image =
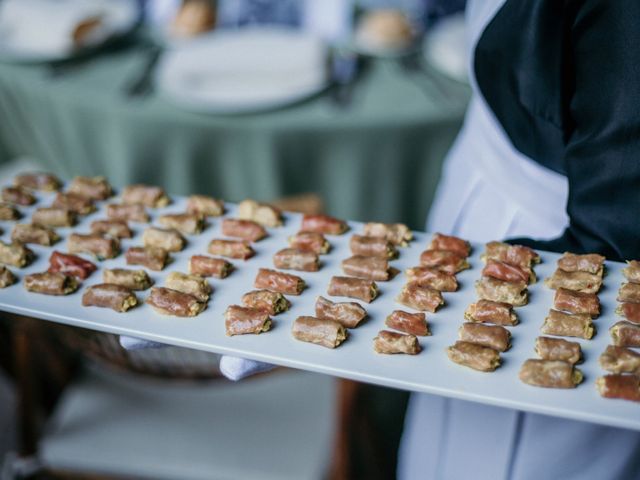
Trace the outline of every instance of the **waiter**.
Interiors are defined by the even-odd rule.
[[[544,250],[601,253],[613,261],[640,257],[640,35],[640,3],[636,0],[470,0],[467,5],[467,27],[473,95],[462,130],[448,156],[426,230],[446,232],[478,242],[518,237],[517,242]],[[407,412],[398,473],[401,480],[428,479],[564,479],[640,479],[640,433],[423,394],[413,394]]]

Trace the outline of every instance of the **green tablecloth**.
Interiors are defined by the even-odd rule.
[[[210,193],[234,202],[249,197],[265,200],[302,192],[318,192],[323,198],[329,213],[358,220],[405,221],[417,228],[422,227],[440,171],[441,161],[460,127],[469,89],[442,77],[439,82],[419,71],[408,71],[395,61],[373,61],[356,84],[350,107],[339,108],[326,93],[299,104],[271,112],[239,115],[210,115],[183,111],[156,94],[135,100],[124,95],[124,86],[139,74],[145,59],[145,49],[132,47],[97,56],[60,76],[52,76],[50,66],[0,64],[0,160],[26,154],[41,161],[45,167],[63,176],[105,174],[116,186],[138,181],[161,184],[176,195],[194,192]]]

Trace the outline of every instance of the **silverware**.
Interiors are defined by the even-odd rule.
[[[147,95],[153,91],[153,79],[156,67],[163,51],[162,47],[158,45],[151,45],[147,53],[142,70],[138,74],[136,77],[125,85],[126,94],[131,97],[141,97]]]

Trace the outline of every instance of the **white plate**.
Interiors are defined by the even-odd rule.
[[[125,35],[135,27],[139,19],[139,8],[136,0],[28,0],[34,5],[20,10],[19,17],[30,15],[31,10],[39,11],[40,15],[35,15],[24,23],[23,30],[19,30],[13,19],[0,17],[0,59],[7,61],[26,62],[39,62],[64,60],[99,47],[106,42]],[[102,26],[88,38],[86,44],[79,48],[74,48],[70,40],[72,24],[86,16],[82,12],[91,15],[98,13],[102,15]],[[2,6],[0,1],[0,15],[2,12]],[[49,10],[51,14],[41,14]]]
[[[158,69],[156,82],[160,91],[169,101],[184,108],[197,111],[230,113],[262,110],[284,106],[301,100],[319,92],[328,85],[327,50],[323,42],[312,36],[291,29],[271,28],[248,28],[232,31],[219,31],[182,44],[178,43],[163,56]]]
[[[595,322],[598,332],[592,341],[580,340],[586,361],[578,366],[585,374],[585,381],[575,389],[568,390],[536,388],[522,383],[518,378],[519,369],[526,358],[534,358],[534,342],[552,302],[553,292],[542,284],[542,280],[553,272],[558,254],[540,252],[544,262],[535,268],[540,281],[530,287],[531,302],[517,311],[522,323],[510,329],[513,335],[513,347],[502,355],[504,364],[494,373],[482,373],[451,363],[445,353],[445,348],[456,340],[465,308],[477,298],[472,284],[480,275],[482,246],[475,245],[471,261],[473,268],[458,275],[462,287],[458,292],[445,294],[446,306],[428,317],[433,332],[433,336],[420,338],[423,350],[418,356],[378,355],[372,350],[372,341],[378,331],[384,327],[384,319],[393,309],[406,308],[393,301],[405,281],[403,273],[389,282],[379,282],[381,296],[369,305],[365,305],[370,317],[363,325],[350,331],[349,339],[335,350],[297,341],[289,334],[292,323],[298,315],[313,315],[316,296],[325,294],[331,276],[341,274],[340,261],[350,255],[348,245],[350,234],[362,231],[361,223],[350,222],[351,232],[329,238],[333,248],[330,254],[322,257],[323,265],[319,272],[301,274],[309,288],[299,297],[290,296],[292,310],[274,317],[274,329],[264,334],[229,337],[225,335],[223,312],[229,304],[239,303],[242,295],[252,289],[253,280],[259,267],[273,267],[271,259],[274,252],[287,245],[287,237],[297,231],[300,225],[300,215],[287,213],[285,227],[268,230],[271,236],[255,244],[256,256],[246,262],[232,261],[237,268],[226,280],[210,279],[214,292],[206,310],[195,318],[179,318],[160,315],[144,304],[122,315],[106,309],[81,307],[82,290],[66,297],[54,297],[26,292],[20,283],[0,291],[0,310],[95,330],[140,337],[170,344],[223,354],[230,354],[286,366],[418,392],[424,392],[528,411],[640,430],[640,406],[630,402],[600,398],[594,384],[596,377],[603,374],[596,360],[611,341],[607,329],[618,320],[614,313],[616,292],[622,280],[621,264],[607,262],[608,271],[600,297],[603,313]],[[172,255],[173,263],[163,272],[150,272],[157,285],[162,285],[169,270],[187,271],[188,258],[195,253],[206,253],[209,240],[220,236],[220,218],[214,218],[202,235],[190,236],[188,249]],[[419,255],[428,243],[430,234],[416,232],[411,247],[401,249],[400,258],[392,264],[400,270],[418,264]],[[46,270],[51,248],[33,246],[38,255],[36,262],[24,270],[11,269],[22,278],[25,274]],[[175,197],[173,205],[153,212],[154,220],[160,213],[185,211],[185,199]],[[144,224],[134,224],[135,238],[123,242],[123,248],[140,243]],[[101,212],[86,217],[75,230],[88,233],[90,221],[106,216]],[[125,267],[124,254],[115,259],[101,262],[100,267]],[[8,240],[12,222],[0,222],[4,240]],[[96,271],[84,285],[100,283],[102,275]],[[228,205],[228,216],[234,216],[235,205]],[[147,291],[137,294],[142,301],[148,295]],[[64,240],[55,247],[65,251]],[[60,229],[65,238],[71,229]]]

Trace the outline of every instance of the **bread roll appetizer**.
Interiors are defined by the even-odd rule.
[[[470,268],[470,265],[465,257],[463,257],[454,252],[446,250],[425,250],[420,257],[420,263],[422,266],[434,268],[453,274],[455,274],[466,269]]]
[[[577,292],[563,288],[557,288],[554,298],[554,309],[578,314],[583,313],[589,314],[593,318],[599,316],[600,312],[600,303],[597,294]]]
[[[186,274],[174,271],[169,273],[165,281],[165,286],[170,289],[189,294],[196,298],[199,302],[208,302],[212,289],[208,282],[203,278],[199,276]]]
[[[111,220],[115,220],[127,222],[149,223],[150,218],[143,204],[109,204],[107,207],[107,217]]]
[[[628,321],[636,324],[640,324],[640,303],[629,303],[625,302],[618,305],[615,311],[617,314],[623,317]]]
[[[115,238],[92,234],[81,234],[73,233],[68,237],[67,246],[68,253],[85,253],[90,254],[99,260],[115,258],[119,254],[120,250],[119,241]]]
[[[139,184],[126,186],[122,191],[121,200],[123,204],[138,204],[153,208],[159,208],[167,206],[170,202],[170,199],[161,187]]]
[[[441,292],[425,285],[421,285],[420,283],[413,282],[411,283],[405,284],[396,300],[400,303],[411,308],[421,311],[435,312],[440,306],[444,305],[444,301]]]
[[[95,211],[96,209],[92,199],[70,192],[58,192],[52,204],[52,207],[61,209],[65,209],[70,211],[77,215],[86,215]]]
[[[189,274],[198,275],[204,277],[213,277],[221,279],[225,278],[233,271],[233,265],[229,262],[223,259],[215,258],[203,255],[195,255],[190,258],[189,265]]]
[[[221,216],[224,212],[224,202],[209,196],[203,195],[191,195],[188,199],[186,209],[187,213],[200,215],[204,217],[214,217]]]
[[[495,260],[489,259],[481,272],[483,276],[494,278],[498,280],[514,283],[536,283],[536,276],[532,269],[528,267],[522,267]]]
[[[255,201],[247,198],[238,205],[237,215],[239,219],[251,220],[267,227],[280,227],[283,223],[282,215],[279,209],[273,206]]]
[[[206,303],[200,302],[192,295],[163,287],[152,287],[150,294],[146,301],[155,311],[163,315],[169,315],[181,317],[192,317],[197,315],[203,311],[206,307]]]
[[[557,261],[557,267],[567,272],[585,272],[596,275],[601,276],[603,275],[605,257],[598,254],[582,254],[582,255],[565,252],[563,256]]]
[[[303,216],[302,223],[300,230],[304,231],[321,233],[331,235],[342,235],[349,229],[348,225],[345,221],[327,215],[319,214],[308,214]]]
[[[417,336],[427,336],[431,335],[426,318],[425,313],[410,313],[400,310],[394,310],[385,320],[385,325],[390,328],[396,330],[409,334]]]
[[[113,269],[107,269],[103,270],[103,282],[106,283],[119,285],[127,288],[131,290],[141,291],[150,288],[153,283],[149,276],[145,270],[137,270],[129,269],[115,268]]]
[[[339,276],[333,276],[330,281],[327,292],[331,296],[342,296],[361,300],[367,303],[371,303],[378,295],[378,289],[377,285],[374,281],[363,279]]]
[[[214,239],[209,243],[208,252],[213,255],[221,256],[236,259],[246,260],[255,255],[255,252],[251,246],[246,242],[242,241],[219,239]]]
[[[366,310],[356,302],[333,302],[321,296],[316,299],[315,312],[317,318],[328,319],[336,321],[343,325],[346,328],[355,328],[366,318],[367,314]]]
[[[421,348],[416,336],[412,334],[395,332],[387,330],[380,330],[374,340],[374,350],[380,354],[402,354],[415,355],[421,352]]]
[[[10,204],[14,204],[24,206],[28,206],[32,205],[36,203],[36,199],[34,195],[27,190],[23,188],[15,186],[7,186],[2,189],[2,200]]]
[[[312,272],[318,271],[320,267],[320,264],[318,255],[312,252],[298,250],[291,248],[286,248],[277,252],[273,257],[273,263],[276,268]]]
[[[555,310],[550,310],[548,315],[545,319],[541,329],[542,333],[548,335],[576,337],[586,339],[591,339],[596,331],[590,315],[585,313],[571,314]]]
[[[125,312],[134,307],[138,304],[137,296],[132,291],[125,287],[117,284],[102,283],[88,287],[83,294],[82,301],[82,306],[91,306],[110,309],[120,313]]]
[[[162,215],[158,218],[158,222],[164,227],[177,230],[184,234],[198,234],[202,232],[204,228],[204,218],[199,214],[182,213],[184,214],[170,214]]]
[[[574,388],[583,381],[583,373],[572,364],[568,362],[556,360],[529,359],[524,362],[519,373],[519,377],[522,382],[534,386],[548,388]]]
[[[627,266],[622,271],[624,276],[629,282],[634,283],[640,283],[640,262],[636,260],[632,260],[627,262]]]
[[[612,340],[613,345],[624,347],[640,347],[640,325],[633,324],[625,321],[620,321],[613,325],[609,330]]]
[[[480,345],[491,348],[496,351],[503,352],[509,349],[511,345],[510,342],[511,334],[505,327],[496,325],[489,325],[478,323],[464,323],[459,327],[458,334],[460,340]]]
[[[0,241],[0,263],[2,263],[20,268],[22,268],[30,264],[35,257],[34,252],[19,242],[13,242],[9,244],[4,242]]]
[[[548,287],[555,290],[559,288],[564,288],[569,290],[587,293],[597,293],[600,289],[602,285],[602,277],[598,275],[582,271],[569,272],[559,269],[557,269],[552,276],[546,279],[544,283]]]
[[[14,184],[16,186],[33,190],[39,190],[47,192],[52,192],[60,189],[62,183],[55,175],[41,172],[30,172],[28,173],[20,174],[15,177]]]
[[[21,217],[19,210],[12,205],[7,203],[0,203],[0,220],[5,221],[14,221],[20,219]]]
[[[0,288],[4,289],[16,283],[17,279],[13,273],[9,269],[3,265],[0,265]]]
[[[378,237],[383,238],[390,242],[395,246],[406,247],[413,238],[413,234],[409,228],[406,225],[398,223],[394,224],[388,224],[376,222],[371,222],[364,225],[364,229],[363,231],[365,236]]]
[[[471,322],[488,323],[506,326],[512,326],[518,324],[518,319],[512,305],[508,303],[480,299],[476,302],[469,305],[464,314],[464,318]]]
[[[488,277],[482,277],[475,285],[479,298],[496,302],[509,303],[515,307],[520,306],[525,306],[528,302],[528,295],[527,284],[524,282],[507,282]]]
[[[146,247],[152,247],[161,248],[169,252],[177,252],[184,249],[186,241],[182,235],[176,230],[171,228],[165,229],[154,227],[149,227],[145,229],[142,237],[143,245]]]
[[[623,373],[628,373],[640,375],[640,354],[628,348],[619,346],[609,345],[599,358],[599,363],[602,368],[612,373],[620,374]]]
[[[17,224],[12,228],[11,238],[13,242],[19,242],[25,244],[36,244],[44,246],[51,246],[58,242],[60,239],[59,235],[52,229],[46,226],[31,224]]]
[[[632,283],[623,283],[618,292],[617,301],[622,302],[636,303],[640,303],[640,284]]]
[[[536,338],[535,347],[535,351],[540,358],[544,360],[555,360],[564,361],[573,364],[578,363],[582,357],[581,347],[579,343],[565,340],[565,339],[546,337],[541,336]]]
[[[69,193],[93,200],[101,201],[111,197],[113,193],[111,186],[105,177],[99,176],[92,177],[80,176],[76,176],[71,182],[68,189]]]
[[[167,251],[161,248],[155,247],[130,247],[125,254],[126,261],[128,265],[140,265],[155,271],[159,271],[163,270],[169,260],[169,256]]]
[[[294,321],[292,329],[292,334],[294,338],[300,341],[316,344],[328,348],[337,348],[347,337],[347,331],[343,325],[336,321],[328,319],[320,319],[309,316],[300,316]]]
[[[501,360],[499,352],[490,348],[465,341],[456,341],[454,345],[448,347],[447,352],[448,358],[455,363],[483,372],[490,372],[499,367]]]
[[[443,292],[453,292],[458,290],[458,282],[454,274],[432,267],[419,266],[407,269],[405,272],[408,282],[417,282]]]
[[[341,265],[343,272],[347,275],[360,278],[378,281],[387,281],[390,277],[390,269],[388,260],[386,258],[376,257],[368,257],[359,255],[355,255],[342,261]]]
[[[435,233],[432,238],[427,250],[442,250],[451,251],[462,257],[468,257],[471,252],[471,247],[468,241],[454,236],[445,235],[440,233]]]
[[[225,320],[226,334],[230,336],[246,334],[260,334],[271,329],[272,321],[267,311],[257,308],[244,307],[235,305],[230,305],[225,312]]]
[[[277,315],[288,310],[292,304],[281,293],[263,289],[249,292],[243,295],[242,300],[243,305],[250,308],[265,310],[269,315]]]
[[[90,228],[92,234],[103,235],[109,236],[120,239],[125,238],[131,238],[133,234],[126,221],[118,220],[97,220],[92,222]]]
[[[605,398],[623,399],[629,401],[640,402],[640,375],[630,375],[612,374],[596,378],[596,386],[601,396]]]
[[[324,236],[323,234],[315,232],[307,232],[301,231],[296,234],[288,238],[289,246],[298,250],[311,252],[319,255],[328,253],[330,249],[330,244]]]
[[[53,273],[62,273],[73,276],[80,279],[87,279],[97,268],[95,264],[78,256],[70,254],[66,254],[58,251],[54,251],[49,258],[49,265],[48,272]]]
[[[535,264],[540,263],[540,257],[534,250],[528,247],[519,245],[512,245],[501,242],[494,241],[486,244],[485,251],[482,257],[485,261],[494,260],[524,268],[530,268]]]
[[[76,213],[64,208],[48,207],[40,207],[33,212],[31,219],[32,223],[43,226],[54,227],[69,227],[75,225],[77,221]]]
[[[31,292],[49,295],[67,295],[76,291],[79,286],[79,282],[72,276],[61,273],[55,273],[44,272],[40,273],[36,273],[25,276],[24,281],[25,289]]]
[[[383,258],[388,260],[397,258],[399,254],[395,245],[385,238],[380,237],[366,236],[354,234],[350,240],[350,248],[353,255],[375,257]]]
[[[267,236],[267,232],[263,226],[258,223],[251,220],[233,219],[226,218],[222,222],[222,233],[226,236],[238,238],[251,242],[256,242],[266,237]]]
[[[264,268],[260,268],[254,282],[254,287],[258,289],[266,289],[284,294],[295,295],[300,295],[306,286],[306,285],[303,279],[297,276]]]

